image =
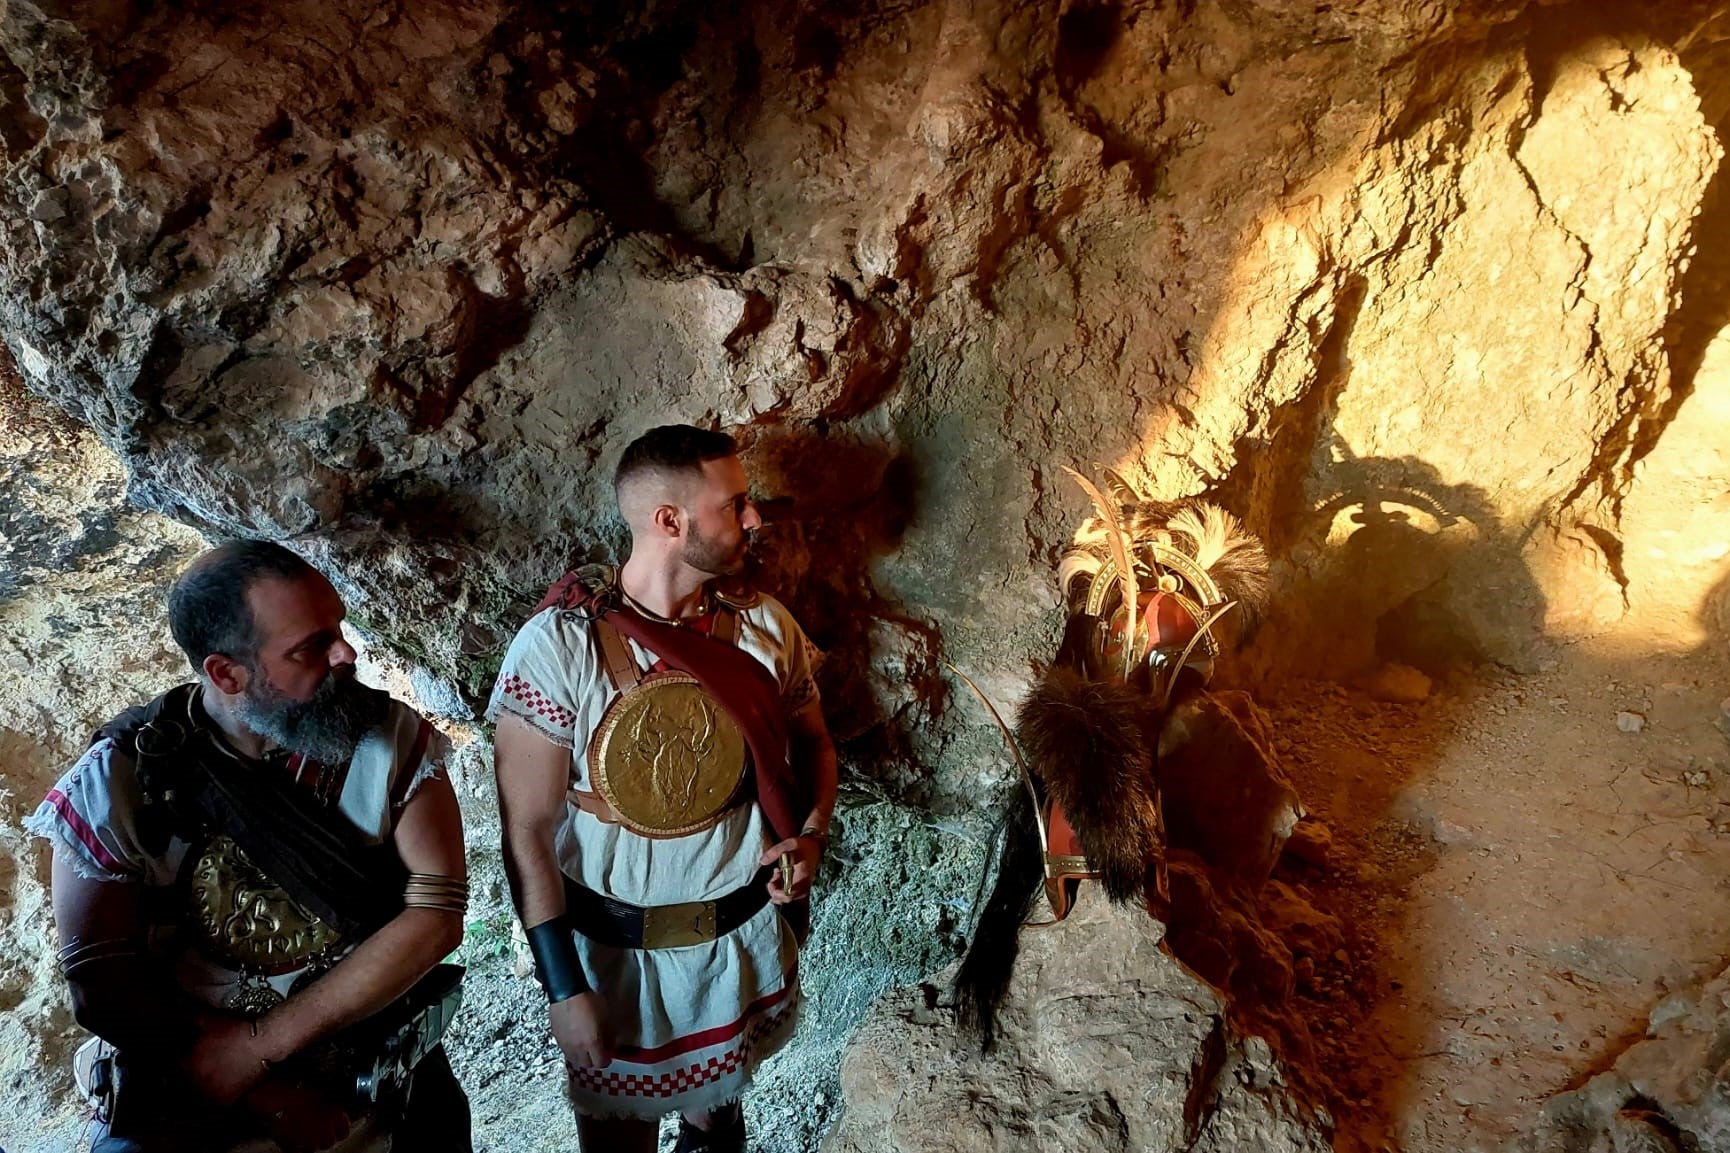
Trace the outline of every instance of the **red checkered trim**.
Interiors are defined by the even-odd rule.
[[[620,1073],[607,1069],[567,1066],[573,1088],[598,1095],[631,1097],[669,1098],[697,1089],[747,1067],[749,1057],[760,1042],[780,1027],[791,1006],[791,999],[785,999],[772,1010],[757,1017],[744,1029],[737,1043],[722,1053],[659,1075]]]
[[[506,678],[502,687],[505,694],[514,698],[531,710],[561,729],[574,728],[577,718],[575,713],[559,705],[517,674],[511,674]]]

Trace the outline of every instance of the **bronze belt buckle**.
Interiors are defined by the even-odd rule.
[[[643,908],[642,948],[649,950],[682,947],[714,941],[716,937],[716,901],[703,901]]]

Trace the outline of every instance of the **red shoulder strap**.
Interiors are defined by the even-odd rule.
[[[531,616],[552,607],[558,607],[565,610],[575,609],[588,598],[588,592],[580,582],[578,572],[573,570],[566,573],[551,585]]]

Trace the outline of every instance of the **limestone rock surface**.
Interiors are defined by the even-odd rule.
[[[203,4],[8,0],[0,8],[0,343],[27,386],[91,429],[121,460],[130,500],[205,532],[286,538],[334,573],[358,627],[398,656],[444,717],[472,715],[512,634],[546,582],[571,563],[618,553],[607,477],[625,442],[662,420],[721,422],[741,432],[767,517],[755,575],[791,606],[825,656],[819,678],[844,757],[844,803],[807,964],[808,1033],[770,1075],[766,1102],[830,1083],[833,1048],[878,990],[940,970],[965,942],[988,811],[1013,783],[1000,742],[978,711],[956,705],[946,659],[1010,706],[1059,636],[1053,563],[1086,505],[1059,466],[1107,463],[1159,498],[1207,493],[1241,515],[1274,555],[1276,613],[1227,677],[1266,687],[1292,676],[1353,677],[1393,660],[1435,675],[1463,659],[1532,667],[1547,642],[1591,633],[1675,569],[1629,531],[1629,507],[1672,511],[1718,500],[1720,485],[1688,464],[1722,442],[1727,208],[1719,137],[1730,110],[1730,25],[1724,0],[1310,0],[616,3]],[[807,1148],[834,1106],[773,1105],[772,1148]],[[494,843],[492,798],[465,795],[476,843]],[[1721,555],[1682,557],[1708,580]]]
[[[1049,642],[1048,562],[1083,506],[1056,466],[1101,460],[1163,497],[1210,491],[1240,511],[1279,557],[1284,616],[1260,643],[1257,672],[1358,673],[1385,656],[1429,666],[1462,656],[1524,664],[1546,622],[1589,627],[1620,600],[1619,499],[1698,375],[1719,324],[1691,261],[1725,225],[1717,194],[1721,5],[1406,3],[798,5],[405,4],[388,11],[302,4],[229,12],[175,5],[14,3],[1,23],[0,334],[30,385],[94,427],[127,461],[134,499],[210,530],[302,539],[343,570],[368,621],[474,700],[537,585],[570,561],[617,551],[605,476],[624,441],[660,419],[715,420],[745,430],[773,517],[763,568],[837,660],[828,686],[859,732],[929,765],[954,739],[929,656],[938,649],[984,672]],[[867,673],[884,627],[925,637],[913,674],[889,692]],[[894,795],[924,775],[894,754],[872,759]],[[953,772],[918,782],[953,799]]]
[[[25,394],[16,376],[0,371],[0,514],[0,895],[0,1085],[0,1146],[10,1149],[58,1148],[45,1126],[73,1135],[82,1127],[72,1088],[69,1059],[79,1037],[55,963],[58,948],[47,893],[48,859],[20,826],[65,769],[82,754],[92,732],[128,702],[147,699],[184,674],[185,662],[168,635],[161,600],[174,573],[201,547],[195,531],[124,505],[125,471],[92,433],[73,424],[45,402]]]
[[[1264,1040],[1242,1037],[1227,1021],[1220,996],[1161,949],[1161,924],[1137,910],[1114,907],[1092,885],[1084,886],[1072,914],[1058,925],[1023,930],[1020,957],[998,1019],[999,1036],[990,1054],[980,1054],[976,1036],[955,1026],[953,1011],[930,985],[898,990],[880,1001],[857,1034],[842,1065],[841,1083],[849,1108],[823,1147],[824,1153],[962,1153],[992,1150],[1072,1150],[1096,1153],[1257,1150],[1314,1153],[1329,1149],[1326,1118],[1307,1114],[1296,1104]]]
[[[1730,1091],[1724,1059],[1730,1048],[1730,973],[1724,973],[1697,989],[1673,995],[1653,1008],[1646,1037],[1623,1052],[1610,1068],[1571,1092],[1560,1094],[1545,1102],[1539,1124],[1519,1145],[1517,1153],[1637,1153],[1679,1153],[1730,1147]]]

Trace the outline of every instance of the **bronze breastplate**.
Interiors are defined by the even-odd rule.
[[[250,976],[271,976],[303,969],[341,942],[337,933],[262,873],[227,835],[216,835],[198,849],[186,875],[186,922],[194,944],[215,962]]]

